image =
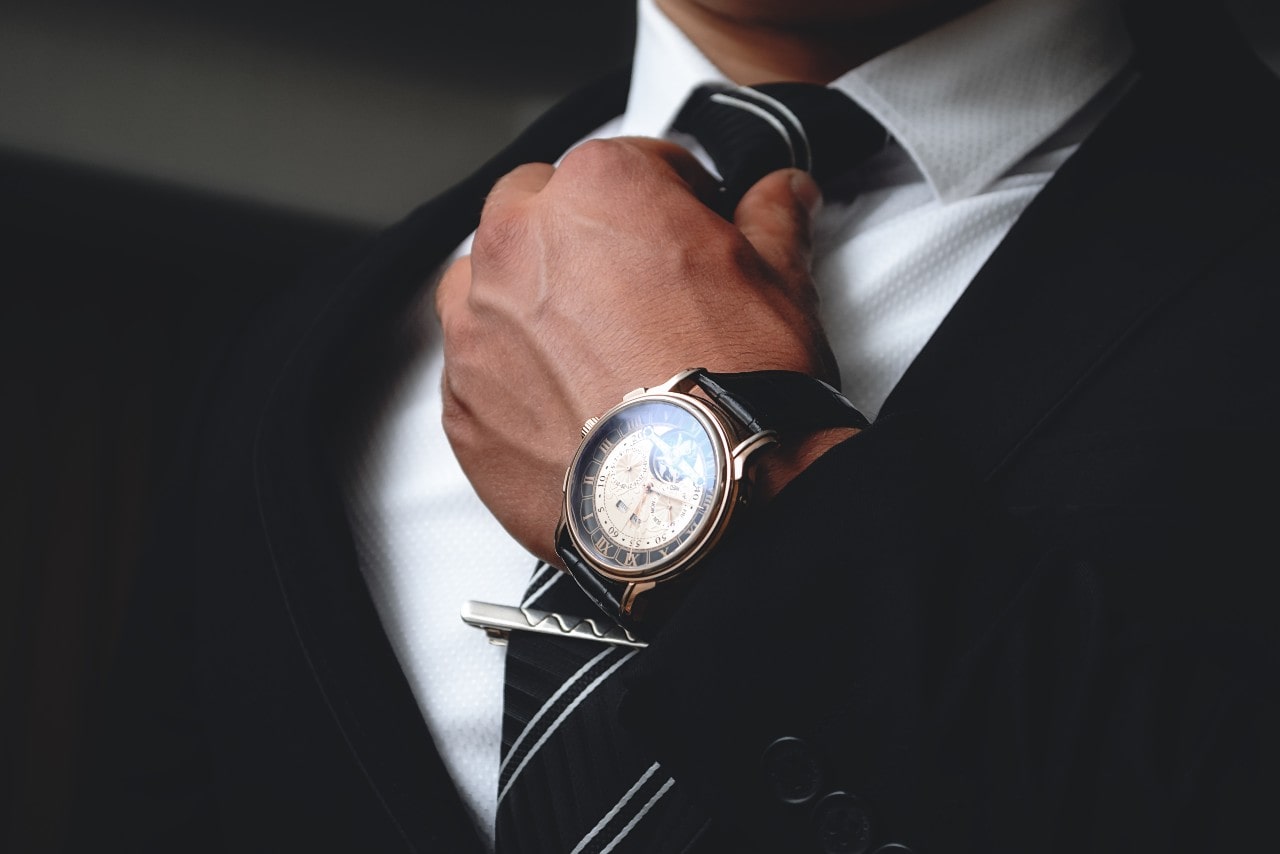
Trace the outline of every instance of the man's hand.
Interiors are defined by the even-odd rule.
[[[470,256],[459,259],[443,276],[435,300],[444,335],[444,426],[455,453],[482,500],[522,546],[556,564],[553,545],[564,472],[579,441],[581,423],[618,402],[630,389],[658,384],[683,368],[702,366],[719,373],[779,368],[837,381],[835,364],[816,315],[817,297],[810,274],[811,218],[821,196],[809,176],[791,169],[769,175],[744,196],[730,224],[701,201],[714,191],[713,181],[690,154],[673,144],[647,138],[587,142],[567,155],[558,169],[542,163],[522,166],[498,181],[487,199]]]

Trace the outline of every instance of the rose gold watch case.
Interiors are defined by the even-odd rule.
[[[589,419],[583,428],[584,437],[566,471],[562,491],[561,516],[556,538],[565,527],[580,556],[598,574],[609,580],[631,584],[631,598],[654,584],[671,580],[696,564],[720,541],[738,509],[746,503],[749,460],[756,452],[777,442],[775,431],[763,431],[743,437],[732,421],[709,400],[688,394],[697,385],[694,376],[700,369],[695,368],[682,371],[660,386],[636,389],[624,396],[623,400],[597,418]],[[612,415],[639,402],[658,400],[686,409],[711,435],[715,457],[717,494],[699,529],[669,555],[651,564],[631,570],[601,562],[584,543],[569,488],[570,474],[576,469],[584,452],[592,446],[597,424],[607,424]]]

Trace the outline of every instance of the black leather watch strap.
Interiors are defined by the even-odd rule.
[[[651,592],[635,600],[633,613],[622,614],[622,600],[626,593],[627,583],[610,580],[600,575],[584,561],[573,544],[567,530],[561,530],[555,547],[571,576],[592,601],[609,617],[635,635],[646,640],[651,638],[656,625],[663,623],[673,603],[672,597],[654,597]]]
[[[582,558],[573,544],[566,527],[561,530],[557,538],[556,551],[565,562],[570,574],[588,596],[610,617],[618,619],[621,612],[621,601],[627,587],[626,583],[614,581],[601,576],[588,564]],[[630,627],[625,621],[618,621],[625,626]]]
[[[762,371],[738,373],[713,373],[702,371],[696,377],[697,384],[720,406],[753,433],[763,430],[773,430],[783,433],[834,427],[867,428],[869,422],[842,394],[825,382],[801,373],[786,371]]]

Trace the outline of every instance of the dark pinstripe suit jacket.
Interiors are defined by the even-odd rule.
[[[715,820],[702,850],[808,851],[810,808],[778,802],[760,753],[780,735],[803,739],[827,790],[855,792],[873,811],[876,837],[926,851],[1216,850],[1268,829],[1277,760],[1277,625],[1265,582],[1277,565],[1280,399],[1280,102],[1273,77],[1230,40],[1197,36],[1196,74],[1186,73],[1176,37],[1139,39],[1142,79],[1026,211],[889,398],[876,426],[830,453],[785,491],[762,522],[723,546],[658,641],[630,667],[618,725],[650,743],[665,767],[701,798]],[[96,769],[76,837],[149,850],[475,851],[478,846],[362,584],[332,464],[333,435],[378,375],[365,344],[408,304],[429,274],[474,225],[493,179],[523,161],[546,160],[621,110],[626,80],[619,76],[571,97],[475,175],[360,249],[329,277],[307,282],[267,309],[214,360],[194,412],[165,513],[143,570],[113,689],[101,707]]]

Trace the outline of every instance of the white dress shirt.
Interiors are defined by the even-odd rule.
[[[938,325],[1023,210],[1114,101],[1132,47],[1111,0],[997,0],[884,54],[832,81],[879,120],[895,142],[830,188],[817,227],[814,275],[822,300],[821,316],[838,362],[846,395],[871,419]],[[361,568],[375,605],[438,749],[480,831],[492,844],[499,760],[504,650],[459,620],[459,607],[466,598],[516,604],[529,581],[535,561],[510,538],[475,495],[452,454],[441,427],[441,347],[428,292],[397,334],[402,359],[392,392],[378,411],[369,413],[364,439],[349,462],[346,496]],[[640,0],[633,76],[626,112],[587,137],[664,136],[688,145],[706,163],[705,155],[689,138],[669,132],[672,120],[694,86],[726,78],[650,0]]]

